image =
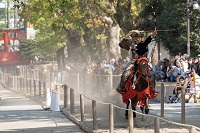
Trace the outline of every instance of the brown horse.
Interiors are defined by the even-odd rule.
[[[149,104],[148,100],[156,97],[155,91],[153,91],[153,89],[155,86],[155,84],[153,76],[150,72],[150,69],[148,63],[148,59],[144,57],[137,59],[137,61],[138,69],[136,73],[136,77],[137,77],[134,87],[133,84],[133,78],[134,78],[132,74],[127,82],[125,87],[127,90],[127,94],[123,99],[126,104],[127,102],[127,110],[129,107],[130,103],[132,108],[134,110],[136,110],[136,106],[139,105],[142,112],[143,113],[148,114],[149,110]],[[125,118],[128,118],[128,110],[127,111],[126,109]],[[133,111],[133,115],[134,119],[136,117],[136,113],[134,112]]]

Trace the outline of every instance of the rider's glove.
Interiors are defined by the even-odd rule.
[[[155,38],[155,37],[157,33],[157,31],[155,31],[151,34],[151,38]]]

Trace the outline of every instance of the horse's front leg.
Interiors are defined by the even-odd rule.
[[[149,98],[146,98],[145,105],[145,114],[148,114],[149,112]]]

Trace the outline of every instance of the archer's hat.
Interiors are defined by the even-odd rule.
[[[143,37],[145,35],[143,33],[137,30],[133,30],[129,32],[132,32],[131,37]]]

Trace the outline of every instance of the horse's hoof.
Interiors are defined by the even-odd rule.
[[[145,114],[148,114],[150,109],[148,108],[150,107],[146,107],[145,110]]]

